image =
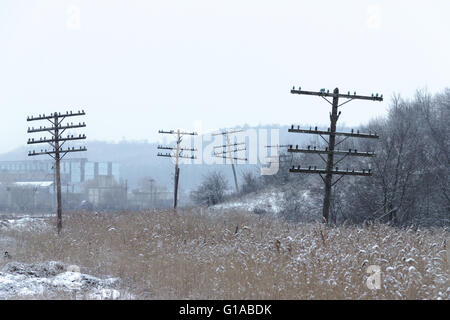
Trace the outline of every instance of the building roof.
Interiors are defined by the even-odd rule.
[[[28,181],[26,182],[15,182],[14,185],[28,187],[43,187],[41,188],[49,187],[53,185],[53,181]]]

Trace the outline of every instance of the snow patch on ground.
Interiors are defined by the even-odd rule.
[[[0,272],[0,299],[7,299],[40,298],[44,297],[57,299],[62,296],[78,299],[108,299],[131,298],[133,297],[122,297],[117,287],[120,282],[120,278],[108,278],[102,279],[86,274],[79,272],[79,268],[75,266],[67,266],[64,263],[53,261],[36,264],[27,264],[16,262],[10,262],[3,267]]]
[[[37,217],[29,215],[24,215],[6,219],[0,219],[0,230],[12,229],[14,230],[35,229],[40,229],[48,227],[47,219],[47,215]]]
[[[284,193],[279,190],[273,189],[267,191],[256,193],[252,193],[245,196],[240,199],[231,200],[214,206],[209,209],[216,210],[226,210],[235,209],[257,213],[268,213],[277,214],[281,211],[283,203]]]

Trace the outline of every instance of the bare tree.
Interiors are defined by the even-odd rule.
[[[191,198],[196,204],[209,206],[217,204],[224,201],[225,196],[226,192],[229,188],[227,181],[224,177],[220,172],[215,171],[204,177],[203,181],[199,187],[191,193]]]
[[[241,174],[243,182],[241,188],[241,194],[245,195],[250,193],[255,192],[259,189],[261,184],[259,179],[254,172],[250,171],[246,171]]]
[[[354,222],[360,222],[366,220],[377,220],[386,221],[398,226],[414,224],[419,225],[425,225],[448,224],[449,208],[449,141],[450,137],[448,130],[450,94],[448,90],[434,98],[427,94],[420,92],[410,101],[402,99],[398,96],[394,96],[387,119],[374,119],[367,127],[380,135],[380,142],[369,147],[376,151],[377,157],[371,160],[370,164],[374,169],[374,176],[370,179],[356,181],[348,180],[340,205],[344,207],[346,218]]]
[[[426,94],[419,92],[417,96],[426,125],[426,134],[431,147],[428,153],[428,162],[434,169],[434,180],[439,186],[440,192],[443,198],[447,202],[447,206],[450,206],[450,191],[449,187],[450,175],[450,115],[450,89],[446,89],[442,94],[438,94],[433,98]]]

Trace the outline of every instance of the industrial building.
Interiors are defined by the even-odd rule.
[[[119,164],[110,162],[91,162],[84,158],[69,158],[61,161],[61,180],[63,205],[67,209],[78,209],[82,201],[89,201],[94,208],[121,209],[127,206],[127,185],[120,179]],[[54,160],[26,160],[22,161],[0,161],[0,211],[45,211],[54,207],[55,187]]]
[[[173,194],[164,187],[158,186],[153,178],[147,177],[142,178],[139,188],[130,191],[126,181],[120,177],[120,167],[118,163],[108,162],[92,162],[85,158],[69,158],[61,160],[61,185],[63,208],[67,210],[91,210],[100,211],[105,210],[110,211],[127,209],[132,210],[144,210],[152,208],[163,208],[170,207],[173,200]],[[0,212],[20,212],[33,213],[46,212],[56,209],[56,190],[54,160],[25,160],[23,161],[0,161]]]

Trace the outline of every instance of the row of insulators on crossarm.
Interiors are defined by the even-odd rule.
[[[300,164],[299,167],[298,165],[296,169],[295,166],[292,166],[292,168],[293,170],[298,169],[296,170],[305,169],[307,168],[301,168]],[[317,170],[317,167],[315,166],[310,166],[309,165],[308,170]]]
[[[295,170],[295,169],[300,170],[317,170],[317,166],[310,166],[303,168],[300,167],[302,166],[297,166],[297,168],[294,166],[292,166],[292,169]],[[362,172],[365,173],[371,173],[371,169],[362,169]],[[351,171],[347,168],[346,171],[347,172],[355,172],[354,168],[353,170],[352,168]],[[335,170],[338,171],[339,171],[339,167],[336,167]]]
[[[357,149],[348,149],[348,152],[351,153],[358,153]],[[316,150],[316,146],[313,146],[312,149],[310,145],[308,145],[307,148],[307,150]],[[374,152],[365,152],[368,154],[372,154]],[[290,149],[293,149],[293,145],[290,145]],[[299,147],[297,144],[295,149],[299,149]],[[328,147],[327,148],[326,146],[325,151],[328,151]]]
[[[376,135],[376,131],[375,133],[372,133],[370,130],[369,133],[369,135]],[[351,133],[353,134],[354,132],[355,134],[354,129],[351,129]],[[356,130],[356,133],[359,134],[360,134],[360,131],[358,130]]]
[[[67,135],[66,139],[77,138],[86,138],[85,134],[81,135],[80,133],[78,137],[77,137],[73,135]],[[47,138],[47,137],[42,138],[42,137],[38,140],[41,141],[55,141],[55,139],[54,138],[48,139]],[[35,140],[34,138],[30,138],[29,137],[28,142],[34,142]],[[65,138],[60,138],[63,139]]]
[[[318,131],[318,127],[317,126],[313,129],[316,131]],[[294,125],[291,125],[291,129],[294,129]],[[297,130],[300,130],[300,126],[297,126]],[[312,127],[311,126],[309,130],[312,131]],[[328,128],[328,131],[330,131],[330,128]]]
[[[311,146],[309,144],[307,147],[307,150],[311,150]],[[299,149],[299,145],[297,145],[296,144],[295,149]],[[291,148],[289,149],[293,149],[293,145],[288,146]],[[313,150],[316,150],[316,146],[315,147],[314,145]]]
[[[314,131],[318,131],[318,127],[316,125],[314,128]],[[354,129],[351,129],[351,133],[355,133],[355,131]],[[310,126],[309,131],[313,131],[313,128],[311,127]],[[293,130],[294,129],[294,125],[291,125],[291,129]],[[356,130],[356,133],[359,134],[360,134],[360,131],[358,130]],[[300,126],[297,126],[297,130],[300,130]],[[327,128],[327,131],[330,132],[330,128]],[[369,134],[372,134],[370,131],[369,130]],[[376,131],[374,134],[375,135],[376,135]]]
[[[79,136],[77,137],[75,135],[75,138],[82,138],[86,138],[85,134],[79,134]],[[74,135],[67,135],[67,139],[74,138]]]
[[[311,150],[311,146],[309,144],[307,147],[307,150]],[[299,149],[299,146],[297,145],[296,144],[295,149]],[[292,149],[293,149],[293,145],[290,145],[289,148]],[[312,150],[316,150],[316,145],[315,147],[314,145]],[[325,147],[325,151],[328,151],[328,147]]]
[[[75,148],[75,147],[70,148],[70,147],[65,150],[60,150],[60,152],[74,151],[77,150],[83,150],[86,148],[84,147]],[[40,151],[41,153],[46,152],[53,152],[57,151],[55,149],[49,150],[45,149],[41,149]],[[29,154],[34,154],[37,152],[33,150],[34,151],[30,151]]]
[[[314,131],[318,131],[318,127],[316,125],[314,128]],[[310,126],[309,131],[313,131],[312,126],[311,128]],[[294,129],[294,125],[291,125],[291,129]],[[297,126],[297,130],[300,130],[300,126]],[[327,128],[327,131],[330,132],[330,128]],[[354,131],[352,128],[351,132],[354,133]],[[359,134],[359,130],[357,130],[358,135]]]
[[[321,88],[320,91],[322,93],[330,93],[330,90],[329,89]],[[380,95],[377,93],[376,94],[372,93],[371,97],[379,97],[383,98],[383,94]],[[349,90],[346,94],[350,96],[351,94]],[[299,91],[301,91],[301,87],[299,85],[298,90]],[[295,87],[296,86],[293,86],[293,90],[296,90]],[[356,95],[356,91],[355,92],[354,90],[353,95]]]
[[[41,153],[46,152],[53,152],[56,150],[54,149],[53,149],[49,151],[46,150],[48,149],[41,149],[40,151]],[[36,154],[36,151],[32,150],[34,151],[30,151],[29,154]]]
[[[71,112],[73,111],[66,111],[65,115],[63,112],[63,114],[55,112],[56,113],[52,113],[48,116],[52,117],[57,116],[64,116],[78,114],[85,114],[84,110],[78,110],[78,112],[76,113]],[[42,118],[47,116],[44,114],[39,114],[37,118]],[[32,117],[27,117],[27,119],[34,119],[34,116],[30,116]]]
[[[47,130],[52,130],[56,128],[54,127],[47,127],[43,126],[45,127],[40,126],[39,128],[29,127],[28,128],[29,132],[31,130],[39,129],[42,130],[40,129]],[[72,126],[84,126],[86,125],[85,122],[81,123],[80,121],[79,123],[74,125],[73,123],[67,123],[67,127]],[[59,128],[63,128],[61,124],[57,127]]]

